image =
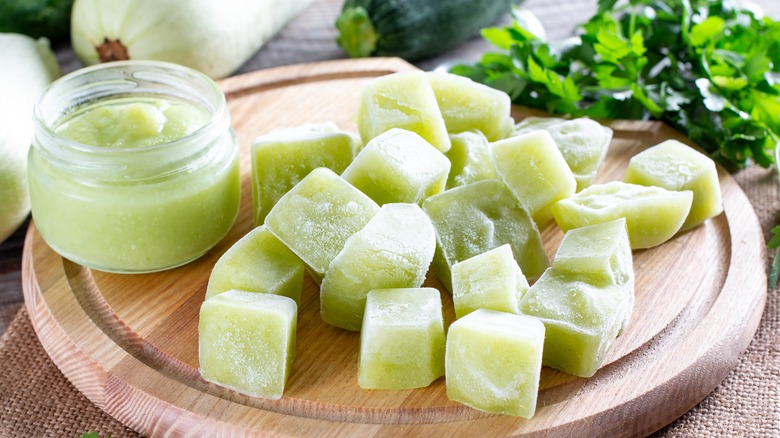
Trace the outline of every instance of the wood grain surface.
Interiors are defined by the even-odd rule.
[[[755,267],[764,266],[764,244],[757,218],[744,193],[725,171],[718,169],[726,212],[656,248],[634,252],[637,300],[633,319],[598,373],[590,379],[576,378],[544,367],[536,416],[530,420],[486,414],[447,400],[443,377],[427,388],[405,391],[369,391],[358,388],[356,379],[358,334],[332,328],[320,320],[316,285],[307,277],[299,314],[296,360],[283,398],[277,402],[248,397],[204,381],[198,374],[197,320],[210,270],[221,254],[252,227],[249,146],[253,138],[275,128],[332,120],[344,129],[355,130],[354,118],[360,87],[373,77],[414,68],[397,58],[353,61],[337,61],[275,68],[221,81],[242,149],[242,208],[235,226],[224,240],[202,258],[181,268],[153,274],[121,275],[88,270],[56,255],[30,225],[25,242],[22,272],[25,302],[42,344],[59,368],[91,401],[122,422],[146,435],[200,436],[301,435],[419,436],[456,434],[462,436],[544,434],[554,436],[627,436],[651,433],[672,421],[708,395],[734,365],[756,330],[766,298],[766,275]],[[598,181],[621,179],[630,156],[667,138],[686,139],[660,122],[613,121],[608,125],[616,132]],[[545,248],[552,257],[563,234],[553,225],[543,230]],[[442,293],[447,323],[454,318],[450,295]],[[437,278],[429,274],[428,285],[438,287]],[[517,120],[530,112],[515,108]]]

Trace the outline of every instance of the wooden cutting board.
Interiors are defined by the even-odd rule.
[[[242,149],[242,207],[237,222],[225,240],[199,260],[180,268],[155,274],[121,275],[93,271],[61,258],[48,247],[31,225],[24,245],[23,278],[26,305],[43,346],[68,379],[94,403],[125,424],[147,435],[196,436],[298,435],[413,436],[466,436],[544,434],[555,436],[625,436],[651,433],[672,421],[708,395],[734,366],[755,332],[764,306],[766,291],[764,243],[755,213],[741,189],[725,171],[719,169],[725,213],[659,247],[635,252],[636,306],[631,324],[617,342],[603,367],[590,379],[576,378],[544,367],[536,415],[530,420],[482,413],[446,399],[444,377],[423,389],[400,391],[371,391],[358,388],[356,377],[359,335],[331,327],[321,321],[316,286],[307,276],[299,316],[296,358],[284,396],[279,402],[247,397],[202,380],[198,371],[197,321],[211,268],[222,253],[252,228],[249,147],[252,138],[276,128],[332,120],[344,129],[355,130],[354,117],[361,87],[372,77],[414,68],[397,58],[329,62],[281,67],[221,81]],[[616,132],[598,182],[621,179],[630,156],[667,138],[685,139],[662,123],[613,120],[609,125]],[[543,230],[546,251],[552,257],[563,234],[553,225]],[[446,324],[454,319],[451,298],[442,292]],[[516,120],[532,112],[516,107]],[[439,286],[437,278],[430,274],[426,285]]]

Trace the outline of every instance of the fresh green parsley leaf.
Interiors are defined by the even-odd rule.
[[[507,92],[515,103],[560,114],[612,118],[659,119],[667,122],[699,144],[726,167],[733,170],[753,162],[766,167],[774,164],[774,150],[780,138],[780,23],[767,17],[757,18],[751,10],[742,9],[729,0],[599,0],[596,14],[582,24],[578,36],[561,41],[541,41],[515,20],[509,27],[484,29],[483,36],[501,51],[487,54],[475,65],[453,67],[452,71]]]

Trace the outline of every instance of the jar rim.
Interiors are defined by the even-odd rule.
[[[59,168],[82,178],[125,182],[158,180],[182,172],[190,172],[208,164],[212,156],[220,152],[213,145],[221,141],[227,132],[232,133],[225,95],[214,81],[204,74],[185,66],[159,61],[133,61],[112,62],[84,68],[71,73],[50,84],[38,98],[33,113],[35,132],[33,147]],[[135,96],[179,100],[203,109],[208,115],[204,124],[186,135],[154,145],[139,147],[106,147],[86,144],[66,138],[55,131],[58,123],[73,112],[91,104]]]
[[[215,123],[226,118],[227,108],[224,94],[215,81],[206,75],[194,69],[174,63],[149,60],[126,60],[99,64],[79,69],[61,77],[49,84],[39,96],[34,107],[33,116],[36,126],[43,130],[46,136],[68,146],[71,150],[92,155],[115,155],[120,153],[137,155],[158,153],[157,151],[175,148],[177,144],[190,143],[210,131]],[[124,80],[132,82],[138,72],[143,73],[149,71],[173,72],[183,74],[206,85],[212,95],[214,107],[208,108],[209,118],[204,124],[193,131],[179,138],[153,145],[141,147],[105,147],[86,144],[70,139],[61,136],[54,131],[54,124],[61,119],[65,112],[58,115],[55,119],[55,123],[48,123],[43,114],[43,108],[51,94],[61,88],[67,89],[69,82],[97,72],[126,69],[139,69],[132,73],[130,78]],[[120,96],[120,93],[110,93],[106,92],[104,97]],[[132,90],[131,86],[122,91]],[[229,115],[227,121],[229,125]]]

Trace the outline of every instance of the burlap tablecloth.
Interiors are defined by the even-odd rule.
[[[78,437],[87,432],[97,432],[100,437],[135,437],[139,435],[100,410],[73,387],[50,360],[37,339],[26,310],[21,309],[0,340],[0,437]],[[662,437],[780,437],[780,295],[778,290],[769,290],[763,318],[754,339],[736,367],[715,390],[712,394],[683,416],[656,434]],[[343,56],[332,40],[335,35],[332,25],[339,0],[321,0],[296,20],[243,67],[240,72],[303,61],[339,58]],[[780,207],[780,191],[775,169],[764,169],[754,166],[734,175],[754,206],[766,239],[777,220],[776,213]],[[595,0],[527,0],[526,6],[533,9],[555,38],[570,34],[573,24],[586,18],[594,8]],[[419,68],[429,69],[441,62],[456,59],[474,60],[486,47],[481,41],[475,40],[438,58],[418,63]],[[70,50],[59,50],[58,55],[67,72],[78,66]],[[780,16],[780,3],[775,0],[760,1],[774,17]],[[757,275],[764,267],[756,266]],[[290,50],[297,52],[292,60]]]

